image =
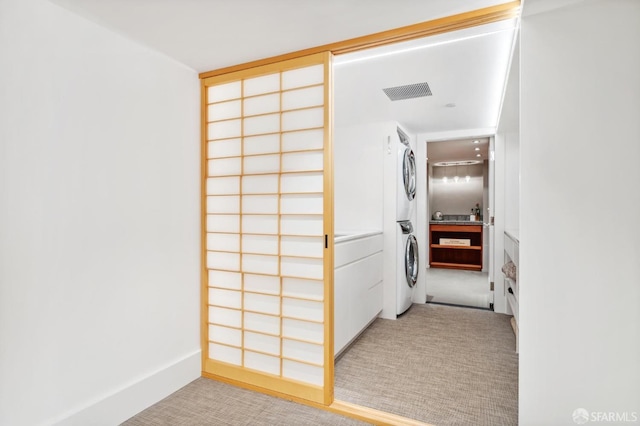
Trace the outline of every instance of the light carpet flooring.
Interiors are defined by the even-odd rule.
[[[437,268],[426,268],[426,280],[427,302],[443,303],[450,304],[483,308],[489,308],[490,304],[489,296],[490,296],[488,277],[488,272],[471,271]]]
[[[166,398],[123,423],[123,426],[206,426],[272,426],[279,425],[294,426],[305,425],[350,426],[368,425],[362,422],[326,411],[240,388],[223,383],[203,378],[199,378]]]
[[[371,325],[336,362],[335,399],[370,407],[436,425],[517,425],[517,382],[518,358],[514,351],[515,340],[509,324],[510,317],[487,311],[429,304],[415,305],[397,320],[376,319]],[[270,425],[361,425],[365,423],[325,411],[206,379],[200,378],[123,423],[127,426]]]
[[[518,416],[518,357],[515,351],[515,339],[509,322],[510,316],[482,310],[428,304],[424,305],[414,304],[410,310],[396,320],[376,319],[340,358],[335,367],[335,398],[341,400],[373,408],[436,425],[516,425]]]

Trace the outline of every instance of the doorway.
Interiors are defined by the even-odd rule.
[[[494,52],[508,63],[513,28],[503,22],[489,30],[480,27],[439,37],[414,41],[397,51],[391,51],[390,47],[337,56],[334,62],[334,126],[335,220],[336,226],[344,221],[341,212],[352,213],[361,206],[364,212],[360,219],[352,216],[353,222],[384,230],[385,238],[390,239],[386,230],[390,222],[394,225],[395,206],[386,205],[385,191],[394,191],[394,183],[377,173],[386,166],[376,165],[375,161],[383,162],[398,152],[389,138],[399,125],[411,137],[417,159],[418,191],[425,207],[412,218],[420,244],[420,272],[413,299],[414,306],[399,318],[383,310],[382,319],[392,315],[394,320],[376,319],[345,352],[336,364],[335,395],[339,400],[370,407],[425,421],[430,419],[410,410],[402,411],[403,398],[392,398],[399,378],[389,378],[386,386],[391,395],[383,394],[385,401],[376,400],[368,393],[371,383],[382,378],[365,371],[371,365],[392,365],[391,371],[402,371],[407,379],[418,388],[429,380],[428,374],[395,363],[394,357],[412,358],[411,366],[428,366],[428,357],[439,358],[439,354],[422,352],[425,328],[419,324],[429,322],[443,309],[458,312],[459,308],[426,304],[430,288],[429,261],[429,221],[432,213],[427,209],[428,186],[427,141],[442,141],[444,145],[464,140],[471,144],[471,159],[480,172],[474,173],[471,163],[462,178],[469,174],[473,185],[479,183],[480,195],[469,205],[463,200],[464,209],[453,209],[447,213],[465,216],[469,223],[471,210],[477,203],[481,217],[472,225],[480,229],[472,243],[477,249],[476,270],[438,269],[443,273],[473,274],[482,289],[481,302],[475,304],[487,310],[491,304],[487,267],[491,249],[484,240],[489,235],[483,228],[488,203],[488,162],[491,130],[488,123],[496,123],[500,95],[492,91],[500,88],[505,76],[495,72],[496,82],[479,82],[487,73],[480,64],[491,47],[480,47],[479,43],[492,39],[499,42]],[[378,350],[384,351],[386,342],[395,342],[398,346],[389,349],[390,357],[383,362],[353,363],[353,351],[362,349],[375,358]],[[482,135],[482,156],[479,161],[472,136]],[[426,331],[434,337],[442,330],[442,341],[456,339],[443,329]],[[387,92],[402,91],[412,92],[404,99],[391,99]],[[474,87],[468,93],[460,94],[465,83]],[[365,300],[353,300],[348,305],[353,306],[364,304]],[[442,320],[455,322],[461,318],[455,315]],[[408,323],[413,325],[399,330],[392,327]],[[508,323],[502,323],[503,331],[511,333]],[[340,191],[352,195],[342,200],[339,196]],[[491,312],[478,311],[479,315],[494,316]],[[357,183],[360,190],[346,191]],[[442,161],[462,161],[451,156]],[[387,253],[395,248],[384,245]],[[343,368],[346,363],[358,368]],[[350,178],[341,180],[342,173]],[[341,134],[349,135],[343,141]],[[486,91],[479,95],[478,88]],[[397,337],[407,337],[403,342]],[[342,201],[348,208],[341,208]],[[472,305],[472,303],[448,303]],[[351,387],[355,382],[362,385]]]
[[[408,131],[415,136],[415,140],[421,140],[426,134],[430,135],[432,132],[443,131],[456,125],[456,114],[447,114],[439,109],[444,108],[451,108],[448,103],[444,106],[440,105],[444,100],[445,88],[451,89],[451,85],[456,86],[456,83],[451,83],[452,76],[450,72],[444,72],[436,73],[435,69],[432,69],[434,78],[431,82],[422,82],[417,84],[426,89],[423,93],[429,93],[425,96],[435,96],[427,100],[410,96],[395,100],[406,102],[390,104],[386,100],[382,103],[378,102],[381,93],[377,90],[373,96],[379,98],[371,101],[366,97],[369,93],[366,89],[356,93],[356,97],[350,99],[356,103],[354,107],[348,109],[356,117],[350,121],[351,125],[361,119],[360,123],[365,124],[378,120],[388,120],[394,122],[402,121]],[[383,70],[386,77],[399,77],[411,80],[424,78],[427,69],[424,63],[413,66],[409,65],[408,58],[404,59],[400,56],[414,51],[429,50],[432,55],[436,51],[451,52],[451,47],[463,42],[467,46],[467,50],[463,53],[452,55],[458,58],[474,62],[475,66],[471,67],[457,63],[464,81],[471,82],[477,88],[494,92],[501,87],[502,83],[498,77],[492,84],[481,84],[473,78],[472,74],[469,70],[473,68],[477,76],[487,75],[487,69],[477,65],[482,62],[480,57],[474,55],[479,52],[486,52],[486,48],[478,47],[486,39],[496,39],[499,34],[508,36],[514,31],[515,23],[511,21],[498,21],[492,31],[487,32],[484,28],[478,27],[468,28],[455,33],[442,34],[429,39],[426,46],[420,44],[417,39],[404,45],[408,50],[394,52],[390,52],[388,46],[383,54],[374,58],[367,58],[367,54],[372,52],[359,51],[349,58],[352,64],[363,63],[369,59],[376,61],[384,57],[389,57],[393,59],[389,68],[381,67],[381,62],[377,62],[379,66],[374,69]],[[333,397],[331,393],[332,385],[331,381],[333,364],[331,360],[326,360],[323,366],[324,370],[322,377],[326,386],[321,391],[318,399],[304,398],[297,391],[290,394],[296,400],[316,401],[321,398],[323,403],[337,411],[353,413],[363,408],[355,408],[346,402],[336,401],[331,404]],[[500,96],[494,93],[494,96],[480,96],[484,107],[470,105],[458,111],[467,111],[466,108],[475,108],[481,111],[480,117],[471,117],[481,121],[472,121],[471,127],[476,128],[483,125],[486,111],[498,109]],[[331,320],[328,315],[324,315],[324,324],[328,325],[323,330],[326,337],[324,351],[325,357],[335,338]],[[324,310],[325,314],[329,312],[334,299],[332,284],[326,273],[324,277],[325,289],[325,297],[323,301],[328,308]],[[503,48],[501,56],[505,63],[497,63],[493,60],[491,65],[506,70],[506,66],[510,44],[508,38],[499,43]],[[425,227],[424,212],[418,214],[416,221],[417,233],[422,235],[425,239],[427,234]],[[370,79],[364,74],[356,72],[352,78],[359,83],[372,83]],[[324,232],[324,245],[327,249],[327,241],[332,241],[334,234],[333,229],[329,229]],[[347,118],[339,114],[333,117],[325,113],[324,119],[335,119],[334,128],[338,126],[341,119]],[[429,108],[417,108],[415,103],[425,101],[435,100]],[[430,123],[435,124],[435,127],[430,127],[426,130],[418,125],[425,122],[425,115],[431,119]],[[424,275],[418,279],[416,287],[424,293]],[[423,304],[425,299],[420,296],[420,291],[416,291],[413,301]],[[346,89],[340,90],[337,83],[332,92],[333,96],[347,92]],[[386,89],[402,88],[403,84],[386,83]],[[246,378],[238,375],[234,378],[239,384],[249,383]],[[333,213],[333,206],[323,209],[324,215]],[[425,265],[425,250],[422,250],[420,264]],[[360,137],[359,141],[365,146],[372,140],[365,140]],[[425,154],[418,148],[418,158],[425,158]],[[407,119],[400,118],[401,113],[410,113]],[[376,145],[378,149],[385,147],[384,141],[377,140],[384,143]],[[358,160],[360,152],[355,151],[353,158]],[[397,73],[398,69],[406,70],[409,74]],[[444,64],[445,60],[440,61],[431,59],[432,62]],[[333,258],[330,252],[326,259],[332,262]],[[350,85],[351,90],[363,86]],[[424,165],[419,165],[424,161],[418,161],[418,168],[424,168]],[[331,105],[329,96],[325,96],[325,100]],[[326,169],[330,171],[326,176],[331,176],[330,164],[326,164],[330,167]],[[332,80],[329,72],[329,78],[325,79],[330,84]],[[281,356],[283,361],[288,360],[289,356]],[[336,48],[333,53],[344,53]],[[367,412],[367,418],[372,418],[368,416],[376,409]],[[435,93],[431,92],[431,88],[438,88]],[[326,153],[330,155],[334,152],[330,149]],[[361,301],[355,300],[354,305],[358,305]],[[241,310],[246,310],[243,305],[239,305]],[[289,319],[287,315],[283,315],[282,319]],[[490,107],[486,106],[486,102],[492,103]],[[382,104],[382,110],[375,108]],[[413,86],[413,84],[406,84],[403,86]],[[323,188],[326,196],[327,188]],[[316,366],[320,366],[320,362],[316,362]],[[317,393],[317,389],[309,389]],[[465,42],[471,42],[471,47]],[[345,67],[348,62],[342,62]],[[341,183],[336,181],[335,184],[340,185]],[[214,304],[218,304],[219,297]],[[276,389],[276,393],[283,392]],[[358,162],[353,162],[355,167]],[[401,412],[396,415],[403,415]],[[382,91],[386,97],[386,92]],[[282,253],[277,256],[282,257]],[[282,338],[287,337],[282,334]],[[282,192],[279,188],[278,193]],[[337,323],[336,327],[341,326]],[[375,115],[380,113],[384,115]],[[447,54],[444,53],[446,59]],[[333,185],[333,181],[329,182]]]
[[[490,193],[493,189],[490,184],[489,150],[490,140],[487,136],[452,140],[427,142],[427,186],[428,240],[429,261],[426,270],[426,303],[432,303],[490,309],[493,301],[490,285],[489,271],[492,248],[489,243],[490,221]]]

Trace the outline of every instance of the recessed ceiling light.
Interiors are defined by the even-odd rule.
[[[445,107],[449,108],[453,108],[456,107],[456,104],[454,103],[449,103],[445,104]]]
[[[479,143],[479,140],[473,140],[475,141],[472,143],[477,144]]]
[[[481,148],[477,147],[476,146],[475,151],[479,151],[480,149]]]

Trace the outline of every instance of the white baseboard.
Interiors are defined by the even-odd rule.
[[[199,350],[156,371],[141,379],[126,385],[117,390],[54,422],[58,426],[111,426],[118,425],[138,413],[152,405],[201,376],[201,351]]]

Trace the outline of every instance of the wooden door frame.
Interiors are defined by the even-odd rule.
[[[475,10],[369,35],[324,45],[205,72],[199,74],[199,78],[203,81],[208,78],[231,73],[320,53],[329,53],[339,55],[426,37],[516,18],[519,16],[521,1],[517,0],[498,5]],[[271,391],[266,393],[287,399],[375,424],[394,425],[425,425],[422,422],[343,401],[333,400],[333,385],[330,398],[325,405]],[[206,158],[205,152],[206,140],[206,132],[205,107],[201,111],[202,123],[202,169],[204,174]],[[235,381],[217,378],[219,380],[264,393],[265,389]],[[333,348],[333,330],[328,330],[326,335],[330,337],[330,347]],[[334,374],[333,365],[325,370],[328,374]],[[324,82],[329,85],[329,94],[332,94],[331,79]],[[206,317],[205,304],[201,303],[202,315]],[[204,235],[205,224],[202,218],[201,234]],[[206,279],[202,277],[202,287],[206,287]],[[333,306],[333,299],[327,302]],[[201,262],[205,261],[203,253]],[[328,293],[333,295],[332,288]],[[328,155],[332,157],[332,151]]]
[[[332,56],[329,51],[281,61],[201,79],[202,93],[202,120],[201,221],[201,314],[202,376],[242,386],[287,399],[302,399],[310,403],[328,405],[333,402],[334,366],[333,337],[333,245],[325,244],[328,239],[333,240],[333,175],[331,103],[331,91]],[[276,74],[280,79],[278,92],[265,92],[269,95],[299,92],[299,87],[283,89],[283,76],[289,72],[315,66],[322,66],[322,84],[314,84],[305,87],[323,87],[323,104],[282,110],[282,99],[278,111],[253,115],[248,117],[280,114],[279,132],[266,133],[272,135],[277,134],[280,141],[279,155],[298,155],[313,152],[321,152],[323,157],[322,178],[323,225],[324,246],[322,258],[312,255],[300,254],[297,259],[322,259],[322,278],[312,278],[303,274],[283,276],[279,266],[277,274],[265,274],[272,277],[303,280],[307,279],[322,282],[324,292],[321,300],[297,295],[304,300],[323,303],[323,341],[308,341],[303,344],[322,345],[324,354],[322,364],[322,385],[308,381],[297,380],[284,373],[283,361],[298,362],[317,367],[321,367],[316,361],[283,357],[282,340],[301,341],[290,336],[285,340],[282,322],[284,317],[281,309],[279,316],[280,323],[279,336],[275,336],[272,331],[264,334],[281,339],[280,354],[261,353],[265,356],[280,357],[280,375],[245,367],[244,351],[248,348],[242,342],[242,348],[231,347],[241,350],[242,361],[238,364],[210,356],[208,345],[212,343],[227,346],[225,341],[211,339],[209,308],[214,307],[209,298],[210,288],[225,288],[209,283],[208,272],[212,270],[236,273],[235,269],[225,271],[224,268],[207,266],[209,253],[224,252],[224,249],[207,247],[207,237],[217,232],[207,230],[207,218],[218,213],[208,212],[207,199],[213,195],[207,191],[207,180],[221,177],[212,173],[207,162],[217,159],[244,158],[245,154],[241,146],[237,157],[208,155],[207,147],[210,143],[230,139],[211,137],[206,126],[231,120],[227,118],[217,119],[206,114],[210,106],[222,103],[208,99],[208,89],[221,85],[239,83],[240,99],[255,99],[259,95],[252,94],[245,96],[243,87],[245,81]],[[282,115],[319,107],[323,108],[322,147],[305,148],[299,151],[288,149],[283,151],[282,136],[317,129],[294,128],[286,130],[282,128]],[[284,172],[280,156],[280,170],[269,175],[277,175],[279,183],[285,172],[290,176],[306,172],[302,169]],[[244,275],[248,272],[243,269],[241,259],[238,273],[242,275],[240,289],[233,289],[244,295]],[[243,190],[240,182],[239,197],[239,217],[245,214],[242,209]],[[279,247],[277,254],[268,254],[278,257],[278,266],[283,258],[291,258],[291,254],[283,255]],[[260,330],[246,329],[243,321],[240,329],[244,339],[245,331],[262,334]],[[294,235],[290,233],[286,237],[309,237],[321,239],[322,235]],[[286,194],[278,184],[277,197]],[[287,296],[283,294],[281,281],[280,304]],[[301,318],[297,320],[321,323],[310,318]],[[243,235],[241,218],[237,235]],[[239,113],[240,120],[245,118],[243,106]],[[251,158],[257,155],[274,155],[270,153],[248,154]],[[239,138],[245,139],[244,130],[240,130]],[[261,354],[257,347],[248,352]],[[239,254],[245,253],[240,242]],[[279,202],[277,216],[282,212]],[[244,176],[244,165],[239,173]],[[244,305],[242,301],[240,310],[244,312]],[[255,294],[255,289],[247,293]],[[277,238],[281,237],[279,228]],[[310,170],[316,173],[320,170]],[[228,324],[216,323],[223,326]]]

